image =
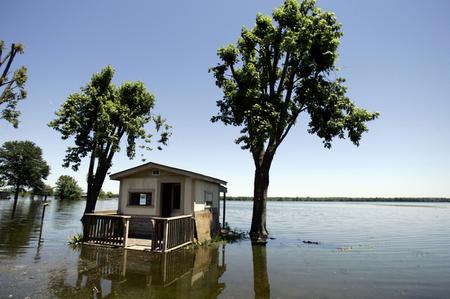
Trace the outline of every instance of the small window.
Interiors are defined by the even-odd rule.
[[[153,176],[159,176],[160,175],[160,171],[158,170],[153,170],[152,173]]]
[[[134,192],[130,193],[130,200],[129,205],[138,206],[152,206],[153,204],[153,199],[152,192],[145,192],[147,193],[141,192]]]
[[[211,192],[205,191],[205,205],[208,206],[212,206],[213,198],[213,193]]]
[[[173,187],[173,204],[172,208],[175,209],[180,209],[181,207],[181,185],[179,184],[174,184]]]

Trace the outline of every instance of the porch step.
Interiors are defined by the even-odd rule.
[[[151,251],[152,246],[151,248],[152,241],[149,239],[129,238],[128,239],[127,245],[126,249],[136,250],[143,251]]]

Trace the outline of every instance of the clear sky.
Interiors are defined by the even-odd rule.
[[[11,140],[32,140],[43,149],[44,157],[51,166],[50,185],[62,174],[73,175],[85,189],[86,162],[77,173],[61,167],[66,147],[72,143],[60,140],[60,134],[46,126],[68,95],[87,83],[93,73],[110,64],[116,69],[115,84],[127,80],[141,80],[157,98],[155,112],[163,115],[173,127],[173,135],[169,145],[162,152],[154,151],[145,154],[147,160],[203,173],[228,181],[229,195],[251,195],[253,188],[253,165],[249,153],[233,143],[239,129],[209,122],[210,117],[217,112],[215,103],[222,95],[207,69],[218,62],[216,51],[219,47],[236,41],[243,25],[252,26],[257,12],[270,14],[282,1],[239,0],[217,1],[112,1],[108,0],[48,1],[1,1],[0,36],[6,43],[19,42],[25,44],[25,54],[16,58],[15,66],[28,66],[27,99],[19,105],[21,115],[19,129],[14,129],[4,121],[0,121],[0,142]],[[331,150],[324,149],[320,139],[306,132],[307,119],[300,120],[280,147],[272,166],[269,196],[427,196],[450,197],[450,1],[358,1],[321,1],[317,6],[335,12],[344,32],[339,50],[340,56],[337,65],[343,70],[339,73],[346,78],[350,98],[361,106],[381,113],[381,118],[369,124],[370,132],[364,135],[360,147],[355,147],[347,140],[336,140]],[[128,160],[124,152],[116,154],[111,173],[141,164],[140,159]],[[103,190],[118,192],[118,182],[106,179]]]

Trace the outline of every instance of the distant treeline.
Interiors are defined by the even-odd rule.
[[[317,202],[321,201],[332,202],[372,202],[370,201],[377,202],[450,202],[450,198],[443,198],[413,197],[415,198],[395,197],[390,198],[382,197],[364,197],[360,198],[354,197],[269,197],[267,201],[289,201],[312,202]],[[225,199],[232,201],[252,201],[253,197],[236,196],[234,197],[228,197]]]

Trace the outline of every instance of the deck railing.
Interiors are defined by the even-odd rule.
[[[131,216],[118,215],[113,211],[102,211],[94,213],[86,213],[83,228],[83,241],[87,243],[127,247],[127,243],[129,230],[129,224]],[[191,243],[194,236],[194,221],[192,215],[184,215],[182,216],[170,217],[166,218],[160,217],[151,217],[148,225],[153,227],[152,234],[151,251],[166,252],[173,250]]]
[[[191,215],[185,215],[179,216],[166,218],[158,217],[152,217],[151,220],[154,228],[152,242],[152,250],[155,251],[165,252],[173,250],[191,243],[193,239],[194,231],[193,225],[194,225],[193,219]]]
[[[109,245],[126,247],[127,245],[129,222],[130,216],[118,215],[107,213],[86,213],[85,216],[83,228],[83,242],[92,243],[103,245]]]

